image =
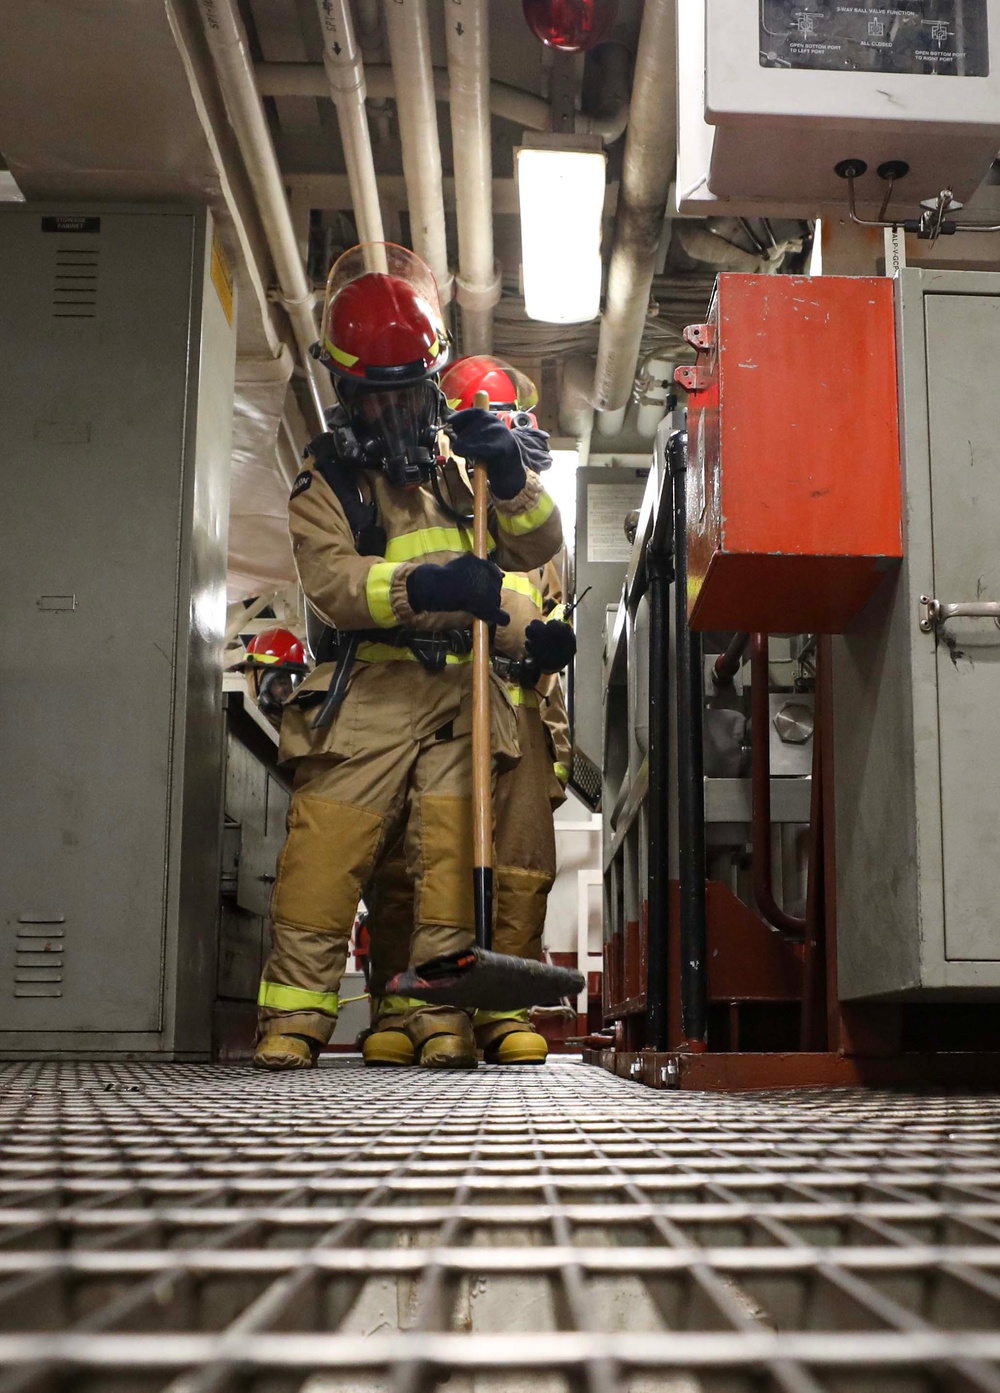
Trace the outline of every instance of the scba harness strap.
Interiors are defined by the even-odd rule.
[[[327,693],[304,694],[299,704],[322,703],[312,724],[314,729],[330,725],[346,694],[352,669],[358,657],[358,646],[365,642],[408,649],[427,671],[437,674],[444,669],[450,656],[466,657],[472,651],[472,633],[467,629],[424,631],[407,628],[341,631],[324,624],[312,641],[313,654],[317,665],[334,661],[336,665]],[[363,556],[385,556],[387,544],[386,531],[380,524],[376,498],[365,499],[357,469],[344,463],[339,451],[336,432],[326,432],[311,441],[305,454],[338,499],[352,533],[356,550]]]

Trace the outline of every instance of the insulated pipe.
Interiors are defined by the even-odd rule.
[[[328,374],[312,357],[310,350],[317,337],[313,293],[302,264],[277,161],[258,91],[243,31],[236,12],[235,0],[199,0],[200,14],[226,106],[257,201],[280,288],[280,300],[286,309],[321,425],[325,424],[324,409],[336,401]]]
[[[675,0],[645,0],[637,53],[605,302],[600,331],[594,393],[594,406],[603,411],[618,410],[629,403],[647,312],[657,250],[676,160]]]
[[[385,241],[366,108],[366,88],[363,61],[357,44],[348,0],[317,0],[317,10],[324,44],[324,67],[330,95],[336,108],[358,238],[360,243],[380,243]],[[382,265],[371,266],[372,270],[387,270],[382,257]]]
[[[456,279],[456,295],[461,311],[462,353],[491,353],[493,344],[492,309],[501,296],[501,278],[494,259],[492,192],[491,123],[489,100],[489,17],[487,0],[443,0],[447,43],[452,142],[458,234],[459,273]]]
[[[673,482],[675,649],[677,700],[677,746],[680,974],[682,1026],[687,1050],[706,1050],[708,999],[707,970],[707,921],[703,753],[703,668],[701,635],[689,629],[687,607],[688,565],[686,489],[687,455],[687,432],[677,431],[669,438],[667,463]]]
[[[783,934],[802,940],[807,926],[806,920],[789,914],[777,905],[773,892],[771,863],[770,728],[768,637],[765,633],[754,633],[751,638],[751,715],[752,727],[751,750],[752,892],[759,911],[766,921]]]
[[[627,401],[626,404],[615,410],[599,410],[595,416],[597,433],[603,437],[610,438],[618,437],[623,429],[627,410]]]
[[[298,62],[270,62],[256,65],[256,75],[261,96],[304,96],[325,97],[330,94],[322,65]],[[544,98],[499,81],[489,81],[489,108],[493,115],[527,129],[543,132],[551,131],[551,107]],[[621,136],[629,120],[629,105],[627,100],[607,115],[589,116],[577,113],[574,125],[577,134],[596,134],[608,145]],[[396,98],[396,83],[391,67],[379,64],[366,64],[365,77],[369,98],[376,99]],[[440,68],[432,71],[435,101],[446,102],[452,100],[448,73]]]
[[[443,304],[452,298],[452,279],[448,267],[441,163],[426,0],[385,0],[384,12],[395,90],[413,250],[428,264],[436,279]]]

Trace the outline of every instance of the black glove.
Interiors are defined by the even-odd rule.
[[[537,619],[528,624],[525,634],[525,645],[527,653],[542,673],[555,673],[563,670],[575,655],[577,646],[575,633],[570,625],[560,620],[545,621]]]
[[[549,436],[547,432],[529,427],[515,429],[514,434],[519,445],[523,464],[535,473],[539,473],[551,467],[553,462],[547,443]]]
[[[490,488],[495,497],[502,499],[514,498],[523,488],[526,480],[525,468],[515,434],[491,413],[479,408],[469,408],[456,413],[448,419],[446,429],[456,453],[468,462],[481,461],[486,467]]]
[[[504,626],[510,623],[509,614],[500,608],[503,573],[493,561],[480,559],[470,554],[465,554],[443,564],[426,563],[415,568],[407,578],[407,597],[411,607],[416,613],[465,611],[492,624]]]

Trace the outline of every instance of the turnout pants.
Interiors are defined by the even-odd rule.
[[[311,732],[312,708],[287,708],[282,729],[282,753],[296,764],[286,842],[280,855],[271,906],[272,948],[260,985],[258,1034],[299,1034],[326,1043],[336,1023],[339,990],[358,902],[384,852],[401,837],[402,859],[413,888],[407,965],[468,946],[474,939],[471,806],[471,666],[459,663],[433,675],[414,662],[398,661],[360,665],[331,730]],[[516,721],[505,690],[497,680],[491,690],[494,753],[508,762],[517,757]],[[423,1007],[419,1041],[455,1027],[455,1010]]]
[[[553,755],[538,707],[527,703],[517,706],[517,728],[521,757],[517,764],[497,777],[494,795],[495,837],[495,918],[492,946],[496,952],[540,961],[547,899],[556,875],[556,855],[552,809],[564,796],[553,771]],[[369,982],[374,1018],[397,1025],[401,1013],[410,1012],[417,1003],[385,995],[385,985],[397,973],[423,958],[413,949],[420,929],[404,836],[391,847],[378,869],[368,898],[370,943]],[[524,1028],[527,1012],[476,1012],[475,1020],[477,1039],[484,1046],[513,1029]]]

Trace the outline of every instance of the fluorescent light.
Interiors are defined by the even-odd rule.
[[[548,323],[577,323],[593,319],[599,313],[601,282],[601,224],[605,192],[605,155],[599,151],[574,148],[525,148],[518,149],[516,161],[521,227],[523,285],[526,316]]]
[[[575,549],[576,508],[577,500],[577,470],[579,466],[579,449],[557,449],[552,449],[553,465],[542,477],[546,491],[553,499],[559,508],[562,522],[563,538],[568,550],[572,554]]]

